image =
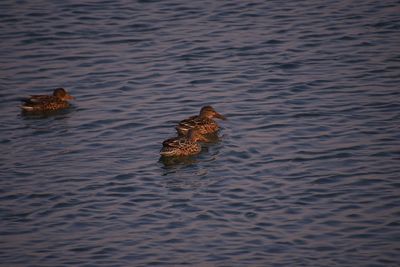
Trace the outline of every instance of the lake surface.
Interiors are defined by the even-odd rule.
[[[400,266],[400,3],[396,1],[201,1],[88,1],[5,1],[0,3],[0,177],[0,266],[372,266]],[[203,105],[211,105],[229,120],[221,122],[220,141],[205,146],[198,157],[172,164],[158,160],[162,140],[175,135],[174,127],[178,121],[198,113]],[[48,117],[22,116],[19,110],[21,96],[49,93],[57,87],[64,87],[76,98],[71,109]]]

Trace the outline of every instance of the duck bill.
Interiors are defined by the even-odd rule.
[[[227,120],[225,119],[227,118],[222,115],[216,112],[214,115],[214,117],[222,120]]]
[[[73,100],[76,98],[70,95],[65,95],[63,98],[66,100]]]

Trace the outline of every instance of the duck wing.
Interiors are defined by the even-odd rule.
[[[57,99],[53,96],[43,95],[31,95],[29,98],[25,99],[24,100],[25,103],[30,104],[35,104],[51,102],[56,100]]]
[[[163,144],[164,147],[176,148],[180,148],[185,142],[186,141],[182,138],[176,137],[172,138],[171,138],[164,141]]]
[[[181,133],[186,133],[191,129],[203,124],[203,123],[202,119],[198,116],[193,116],[189,118],[181,121],[176,127],[176,130]]]

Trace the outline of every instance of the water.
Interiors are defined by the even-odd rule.
[[[0,111],[0,261],[2,266],[398,266],[400,262],[400,126],[400,14],[399,1],[250,1],[100,1],[66,1],[2,1],[0,5]],[[174,135],[174,126],[178,121],[196,113],[207,103],[229,119],[221,123],[220,141],[207,146],[197,158],[171,165],[160,161],[158,153],[163,140]],[[76,99],[71,110],[43,118],[21,116],[18,106],[20,97],[32,94],[50,93],[55,87],[65,87]]]

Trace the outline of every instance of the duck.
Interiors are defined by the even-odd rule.
[[[22,111],[27,112],[46,112],[59,110],[68,108],[71,106],[67,100],[71,100],[75,98],[68,94],[64,88],[56,88],[51,95],[33,95],[28,98],[23,100],[24,102],[21,107]]]
[[[191,128],[186,135],[180,134],[176,137],[168,139],[162,142],[163,147],[160,151],[160,155],[163,157],[173,157],[188,156],[195,155],[201,152],[201,146],[198,142],[206,141],[206,139],[200,132],[198,128]]]
[[[208,105],[201,108],[199,115],[192,116],[179,122],[176,128],[179,135],[187,135],[190,129],[197,128],[200,134],[204,135],[216,133],[220,128],[218,124],[212,119],[216,118],[226,120],[224,116],[217,112],[215,110],[213,107]]]

